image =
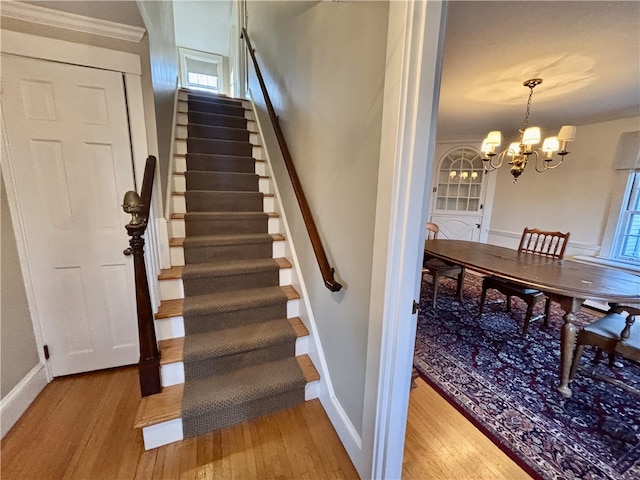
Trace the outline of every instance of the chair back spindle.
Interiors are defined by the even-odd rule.
[[[531,229],[525,226],[519,246],[518,251],[524,253],[531,253],[555,258],[562,259],[564,255],[570,233],[565,233],[559,232],[545,231],[535,228]]]

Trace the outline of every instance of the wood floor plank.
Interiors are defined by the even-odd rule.
[[[57,379],[48,385],[0,444],[0,476],[3,480],[94,479],[190,479],[273,479],[277,478],[314,479],[355,479],[359,477],[318,399],[309,401],[302,405],[192,439],[168,445],[149,451],[144,451],[140,432],[132,428],[140,398],[136,367],[118,369]],[[403,478],[426,479],[478,478],[487,479],[528,479],[526,473],[521,469],[425,383],[418,378],[418,387],[411,392],[403,472]]]
[[[417,387],[412,390],[410,396],[407,428],[403,464],[403,479],[417,479],[432,478],[437,479],[452,478],[503,479],[518,480],[532,478],[434,390],[420,378],[416,378]]]

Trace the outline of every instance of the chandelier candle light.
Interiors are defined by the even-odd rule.
[[[526,81],[522,84],[530,89],[523,125],[520,131],[521,135],[520,142],[512,142],[508,148],[500,152],[495,152],[502,142],[502,135],[500,131],[491,131],[482,143],[481,151],[484,155],[483,162],[485,170],[489,172],[500,168],[507,157],[515,183],[523,172],[531,155],[535,155],[535,170],[540,173],[550,169],[557,168],[563,161],[565,156],[569,153],[566,149],[567,143],[575,139],[576,127],[572,126],[562,126],[557,136],[545,138],[541,148],[533,148],[533,146],[539,144],[541,139],[541,132],[539,127],[528,127],[528,123],[533,92],[534,88],[542,83],[543,79],[535,78]],[[556,151],[559,159],[553,158]]]

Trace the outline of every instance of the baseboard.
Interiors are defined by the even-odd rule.
[[[39,363],[0,401],[0,417],[1,439],[5,436],[48,383],[45,369],[43,365]]]
[[[358,433],[335,395],[330,395],[326,385],[322,384],[319,398],[324,409],[350,458],[356,469],[360,473],[363,460],[362,443],[361,437]]]

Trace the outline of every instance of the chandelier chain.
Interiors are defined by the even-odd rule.
[[[530,90],[529,94],[528,99],[525,116],[522,131],[523,134],[527,127],[528,127],[528,123],[530,111],[530,109],[532,101],[533,90],[534,86],[529,86]]]

